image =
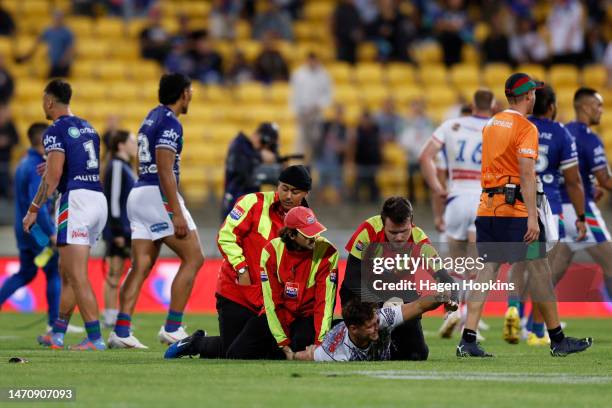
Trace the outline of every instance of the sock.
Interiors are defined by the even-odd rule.
[[[508,308],[512,307],[516,307],[518,310],[520,307],[520,298],[516,297],[517,296],[510,295],[508,299]],[[519,312],[520,314],[520,311]]]
[[[85,327],[87,334],[88,339],[91,341],[95,341],[101,338],[100,324],[98,320],[97,320],[89,322],[85,322]]]
[[[473,343],[477,340],[476,339],[477,336],[475,331],[470,329],[464,328],[462,336],[463,340],[468,343]]]
[[[170,309],[169,310],[168,315],[166,320],[165,327],[166,332],[173,332],[177,330],[181,325],[182,323],[183,313],[181,312],[177,312]]]
[[[69,320],[60,318],[58,317],[55,321],[52,328],[52,333],[55,334],[60,334],[65,335],[68,326]]]
[[[558,343],[562,341],[565,337],[565,336],[561,327],[562,326],[558,326],[557,328],[551,329],[548,330],[549,336],[552,342]]]
[[[533,310],[530,314],[526,325],[526,329],[531,332],[533,332],[533,327],[534,323],[533,318]]]
[[[116,309],[105,309],[103,312],[104,323],[108,326],[109,325],[114,325],[116,322],[118,314],[118,310]]]
[[[533,322],[532,326],[532,330],[535,335],[539,338],[543,338],[545,334],[544,329],[545,326],[543,322],[541,323],[539,323]]]
[[[116,321],[114,331],[117,335],[119,337],[125,338],[130,336],[131,318],[130,314],[118,313]]]
[[[525,302],[520,302],[519,305],[518,309],[519,313],[519,317],[522,319],[524,316],[525,306]]]

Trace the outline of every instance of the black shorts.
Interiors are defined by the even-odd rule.
[[[484,258],[484,262],[513,263],[525,260],[530,260],[542,258],[546,256],[546,238],[543,224],[538,220],[540,231],[539,240],[528,245],[524,241],[524,236],[527,230],[527,217],[506,217],[478,216],[475,221],[477,237],[477,246],[480,257]]]
[[[115,244],[114,240],[105,240],[105,244],[106,248],[105,257],[120,257],[124,259],[130,258],[131,248],[131,240],[129,237],[125,237],[125,245],[123,248],[119,247]]]

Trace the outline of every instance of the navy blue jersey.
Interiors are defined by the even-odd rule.
[[[149,185],[159,185],[156,160],[156,149],[161,148],[168,149],[176,153],[176,158],[173,170],[178,184],[180,171],[180,156],[183,146],[183,131],[182,126],[173,112],[167,106],[161,105],[150,111],[142,124],[138,134],[139,179],[136,186]]]
[[[544,118],[537,118],[532,116],[528,119],[537,127],[539,134],[539,153],[536,165],[536,170],[542,181],[543,185],[544,191],[549,201],[553,214],[560,214],[562,211],[562,205],[560,187],[560,177],[562,171],[573,166],[577,165],[578,157],[575,143],[571,135],[563,124]]]
[[[63,194],[70,190],[83,189],[102,191],[99,174],[100,150],[100,139],[97,132],[87,121],[75,116],[61,116],[48,127],[43,136],[43,141],[46,153],[59,150],[65,154],[65,160],[62,175],[57,190]]]
[[[608,168],[608,163],[603,143],[596,133],[592,132],[590,128],[585,124],[580,122],[569,122],[566,127],[575,140],[578,153],[579,167],[580,174],[582,178],[586,201],[593,201],[593,173],[598,170]],[[562,197],[563,203],[570,203],[569,197],[564,187],[562,189]]]
[[[104,179],[104,193],[107,199],[108,213],[108,221],[103,233],[104,240],[110,240],[116,237],[130,238],[131,234],[130,223],[128,218],[126,209],[128,196],[135,182],[135,176],[130,164],[117,157],[113,157],[106,167]]]

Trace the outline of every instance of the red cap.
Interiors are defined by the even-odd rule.
[[[317,236],[327,230],[324,226],[318,222],[312,210],[306,207],[299,206],[291,209],[286,215],[284,221],[284,225],[289,228],[296,229],[303,235],[309,238],[312,238]]]

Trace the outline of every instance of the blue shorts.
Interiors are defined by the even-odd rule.
[[[546,238],[543,224],[538,220],[540,231],[538,241],[527,245],[523,240],[525,234],[527,230],[527,217],[508,217],[478,216],[475,221],[477,238],[477,245],[479,256],[484,258],[485,262],[509,263],[542,258],[546,256]]]

